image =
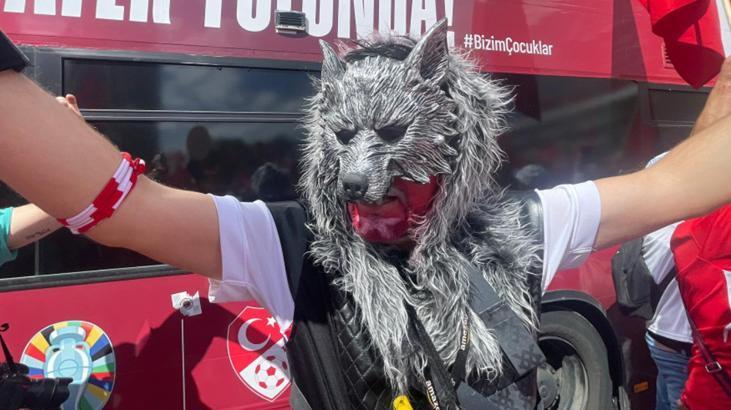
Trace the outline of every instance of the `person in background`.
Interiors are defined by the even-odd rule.
[[[654,317],[648,324],[647,341],[652,357],[658,368],[656,409],[701,408],[729,408],[731,398],[705,369],[705,364],[696,344],[694,349],[694,339],[687,313],[682,294],[694,289],[689,296],[696,323],[703,323],[702,333],[714,328],[713,323],[717,318],[719,329],[727,325],[721,319],[723,315],[714,310],[719,308],[727,315],[722,303],[718,305],[718,298],[730,297],[721,290],[728,289],[728,277],[721,275],[709,265],[697,264],[675,267],[679,259],[689,261],[700,254],[699,246],[678,245],[684,240],[698,235],[711,220],[722,221],[725,207],[707,216],[683,223],[683,228],[678,232],[678,223],[669,225],[645,236],[642,251],[646,264],[656,283],[664,282],[668,275],[678,276],[669,283],[659,300]],[[727,60],[690,135],[699,133],[731,113],[731,68]],[[710,253],[705,256],[721,258],[724,241],[728,243],[728,235],[725,240],[720,234],[728,232],[721,228],[715,228],[715,242],[720,247],[716,248],[709,244],[703,246],[717,251],[715,255]],[[710,308],[715,316],[703,317]],[[724,358],[728,357],[731,351],[719,353]],[[649,167],[665,154],[651,160]],[[727,282],[726,287],[718,286],[722,280]],[[676,250],[671,250],[671,239]],[[706,321],[710,318],[710,326]],[[699,278],[705,276],[705,281]]]
[[[688,362],[690,358],[693,338],[686,311],[679,290],[675,264],[670,244],[672,236],[680,222],[662,228],[646,236],[643,241],[642,252],[646,265],[656,284],[668,283],[659,300],[653,317],[648,323],[646,339],[652,357],[658,369],[656,404],[656,410],[677,409],[680,404],[680,399],[688,377]],[[731,68],[727,62],[723,67],[702,112],[693,129],[691,135],[701,132],[731,112]],[[648,163],[648,167],[660,160],[666,153],[654,158]]]
[[[295,200],[297,195],[292,188],[289,173],[284,169],[271,162],[267,162],[256,169],[252,175],[251,180],[251,187],[257,198],[266,201],[280,201]]]
[[[675,277],[675,267],[670,246],[670,239],[678,224],[675,223],[660,229],[644,237],[642,251],[647,268],[656,284],[668,283],[659,300],[653,317],[648,323],[646,341],[652,358],[658,370],[656,382],[656,410],[678,409],[679,400],[687,378],[687,367],[692,344],[692,336]]]
[[[33,204],[28,204],[18,207],[0,208],[0,266],[15,259],[18,249],[43,238],[59,229],[61,225],[57,220]],[[75,96],[69,94],[65,97],[57,97],[58,102],[81,117]]]
[[[731,345],[728,338],[731,327],[731,233],[731,206],[728,205],[705,216],[689,220],[680,224],[672,235],[671,244],[677,270],[677,280],[681,298],[684,303],[693,336],[693,345],[687,369],[688,376],[681,397],[681,409],[726,410],[731,408]]]
[[[550,187],[551,181],[551,176],[548,170],[543,166],[539,164],[528,164],[515,171],[514,174],[515,186],[512,188],[519,190],[524,190],[545,189]]]
[[[681,395],[688,377],[688,362],[691,356],[693,337],[677,282],[675,263],[671,249],[671,239],[680,221],[659,229],[645,236],[642,241],[641,254],[648,272],[661,293],[654,310],[654,315],[648,323],[646,341],[652,358],[658,370],[656,385],[656,410],[674,410],[679,408]],[[705,106],[690,135],[701,132],[731,112],[731,67],[726,63],[709,96]],[[647,163],[647,167],[651,167],[665,156],[666,152],[657,156]]]

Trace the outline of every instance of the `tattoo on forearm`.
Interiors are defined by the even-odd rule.
[[[33,233],[27,236],[26,236],[25,240],[30,241],[34,241],[46,235],[51,232],[51,228],[46,228],[39,231]]]

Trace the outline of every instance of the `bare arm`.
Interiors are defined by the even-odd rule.
[[[10,221],[10,227],[8,239],[8,247],[12,250],[20,248],[26,245],[41,239],[60,228],[61,226],[55,219],[33,204],[28,204],[23,206],[14,208],[12,214]]]
[[[83,120],[53,99],[30,80],[14,72],[0,72],[0,149],[3,153],[0,169],[1,178],[23,196],[55,217],[69,217],[81,211],[94,199],[119,164],[120,154],[114,146],[88,126]],[[219,279],[221,268],[217,213],[212,199],[202,194],[168,188],[142,177],[136,187],[115,214],[90,231],[88,236],[103,244],[132,249],[159,261]]]
[[[57,220],[33,204],[27,204],[13,209],[11,215],[8,239],[8,247],[12,250],[20,248],[43,238],[59,229],[61,225]],[[62,106],[66,107],[80,117],[81,115],[75,96],[70,94],[65,97],[56,97],[56,99]]]
[[[600,225],[596,243],[598,249],[632,238],[640,236],[673,222],[705,214],[731,201],[731,186],[728,182],[731,170],[731,116],[727,116],[679,145],[654,166],[630,175],[603,179],[596,182],[601,198],[602,208]]]
[[[605,179],[597,181],[602,203],[602,214],[596,246],[602,248],[649,232],[673,222],[704,214],[728,202],[731,198],[728,194],[731,187],[727,182],[731,169],[727,160],[731,146],[731,123],[729,119],[731,112],[731,57],[724,62],[720,74],[688,139],[675,148],[667,157],[652,167],[631,175]]]

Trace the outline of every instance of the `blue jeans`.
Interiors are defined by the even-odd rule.
[[[677,410],[679,400],[688,376],[687,367],[689,356],[684,353],[671,351],[664,347],[660,347],[656,341],[647,333],[645,338],[652,358],[658,369],[658,373],[656,383],[656,410]]]

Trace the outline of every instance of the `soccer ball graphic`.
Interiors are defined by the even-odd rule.
[[[228,356],[234,371],[246,387],[262,399],[273,402],[286,393],[291,384],[290,373],[291,368],[287,360],[286,343],[286,334],[281,332],[274,317],[260,307],[246,306],[235,320],[230,323],[227,332],[228,346]],[[254,341],[249,336],[257,335]]]
[[[277,356],[270,355],[262,358],[262,359],[256,366],[254,370],[256,381],[261,389],[268,390],[277,390],[288,382],[289,376],[287,361],[280,360]]]

